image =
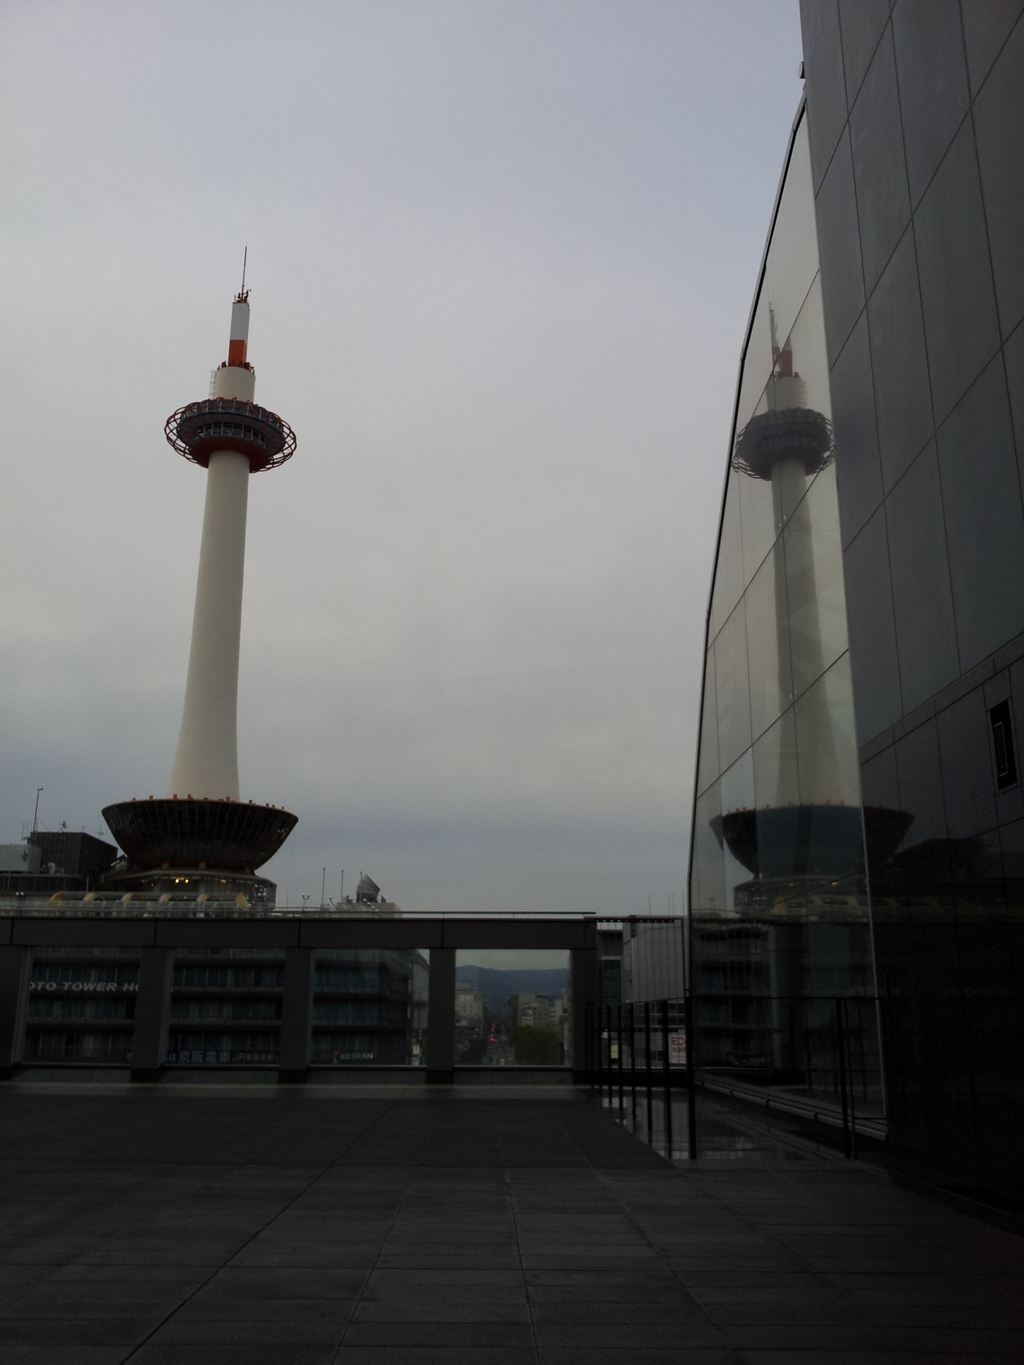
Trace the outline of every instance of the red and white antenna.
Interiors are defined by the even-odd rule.
[[[249,315],[248,292],[245,288],[245,280],[247,260],[247,245],[244,251],[241,289],[233,301],[227,366],[247,368],[247,344],[249,324]]]

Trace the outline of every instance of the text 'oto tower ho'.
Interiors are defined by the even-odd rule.
[[[103,814],[128,861],[115,880],[128,891],[161,891],[170,894],[235,894],[263,902],[273,893],[272,884],[256,876],[256,869],[277,852],[298,820],[283,808],[240,801],[237,753],[237,698],[248,486],[250,475],[282,466],[296,450],[295,433],[280,416],[254,403],[255,373],[247,358],[249,314],[248,291],[241,291],[233,302],[228,357],[214,373],[211,398],[180,407],[166,422],[166,439],[179,454],[208,471],[190,656],[180,734],[166,799],[131,800],[106,807]]]

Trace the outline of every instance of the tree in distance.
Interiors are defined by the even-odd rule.
[[[514,1051],[516,1065],[540,1066],[561,1064],[561,1044],[556,1031],[529,1025],[522,1025],[511,1031],[510,1038]]]

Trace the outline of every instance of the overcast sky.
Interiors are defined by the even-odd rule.
[[[738,356],[789,130],[801,94],[797,0],[95,0],[2,0],[0,14],[3,528],[0,843],[22,836],[41,785],[40,826],[101,830],[104,804],[166,791],[183,699],[205,478],[164,443],[166,415],[208,391],[210,370],[225,356],[230,304],[248,243],[257,400],[286,416],[299,436],[294,460],[251,480],[239,713],[242,795],[294,810],[300,824],[266,871],[293,902],[368,872],[408,910],[550,910],[642,913],[682,904],[703,624]]]

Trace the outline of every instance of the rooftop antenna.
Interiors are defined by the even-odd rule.
[[[243,260],[243,266],[241,288],[239,296],[240,300],[246,298],[245,282],[247,263],[247,244],[244,249]]]
[[[38,818],[39,798],[44,789],[43,787],[39,787],[36,791],[35,805],[32,832],[34,835],[38,830]]]

